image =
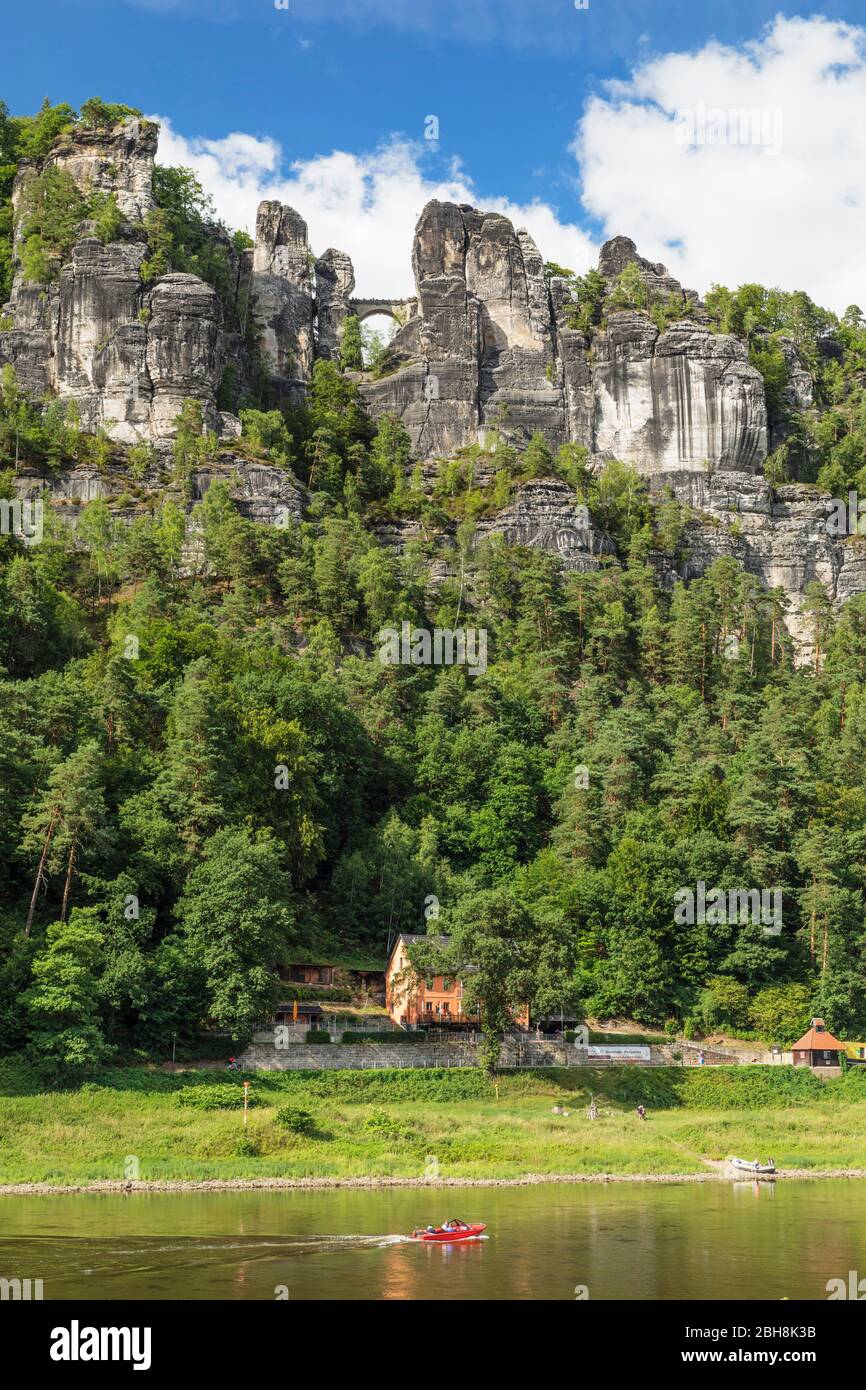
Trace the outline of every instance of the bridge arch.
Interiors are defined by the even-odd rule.
[[[417,303],[415,298],[399,299],[362,299],[358,298],[349,300],[349,312],[363,322],[367,318],[376,315],[385,315],[395,320],[399,324],[403,324],[415,314]]]

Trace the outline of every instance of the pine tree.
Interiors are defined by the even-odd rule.
[[[363,344],[360,321],[355,315],[350,314],[344,318],[339,350],[339,358],[340,366],[345,370],[355,370],[360,371],[364,369]]]
[[[24,932],[29,937],[39,891],[44,885],[48,874],[64,866],[65,874],[60,921],[65,920],[80,856],[88,851],[103,855],[110,843],[102,781],[102,761],[98,746],[92,742],[83,745],[55,767],[49,778],[47,787],[21,822],[24,834],[21,844],[23,853],[38,854],[38,862]]]

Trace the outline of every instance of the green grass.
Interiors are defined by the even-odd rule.
[[[866,1080],[860,1072],[823,1084],[804,1069],[759,1067],[682,1069],[561,1069],[503,1074],[493,1080],[477,1069],[257,1073],[251,1077],[254,1100],[245,1133],[238,1105],[207,1109],[208,1100],[241,1092],[241,1079],[219,1073],[170,1074],[145,1068],[108,1070],[83,1086],[49,1092],[28,1069],[5,1064],[0,1075],[0,1181],[67,1184],[129,1177],[129,1157],[136,1158],[141,1180],[394,1176],[515,1177],[528,1173],[643,1174],[706,1172],[706,1160],[772,1155],[780,1166],[802,1169],[860,1167],[866,1158]],[[315,1128],[309,1134],[292,1132],[277,1116],[289,1104],[312,1115]],[[595,1123],[585,1117],[591,1091],[602,1113]],[[634,1115],[639,1100],[648,1107],[646,1123]],[[192,1090],[201,1090],[204,1106],[188,1104]],[[569,1117],[552,1114],[555,1102],[573,1111]]]

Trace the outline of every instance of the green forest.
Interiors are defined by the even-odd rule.
[[[16,471],[48,477],[87,462],[111,479],[113,496],[81,506],[75,531],[46,505],[40,544],[0,534],[0,1049],[62,1072],[192,1048],[206,1026],[246,1038],[278,1000],[277,964],[304,957],[383,960],[398,931],[448,933],[448,967],[462,973],[494,1030],[516,1004],[694,1032],[718,1028],[788,1044],[818,1012],[842,1038],[866,1037],[866,593],[836,612],[817,583],[801,599],[815,652],[810,667],[796,668],[783,621],[787,601],[725,558],[689,584],[665,580],[687,557],[688,509],[670,498],[652,500],[636,471],[615,461],[594,473],[575,444],[553,453],[539,434],[519,451],[501,435],[442,463],[427,487],[398,420],[370,420],[349,363],[318,362],[304,406],[278,408],[253,372],[236,403],[245,430],[231,454],[281,467],[307,492],[304,520],[271,527],[246,520],[221,480],[193,504],[190,477],[225,452],[191,400],[182,409],[170,458],[83,432],[73,407],[28,398],[8,366],[0,378],[0,498],[12,498]],[[854,306],[839,320],[802,296],[745,286],[707,296],[719,329],[746,340],[786,439],[770,456],[770,480],[797,477],[835,491],[866,484],[865,324]],[[565,480],[618,547],[597,572],[570,572],[554,554],[476,537],[477,520],[503,508],[521,481],[549,475]],[[149,273],[194,268],[223,293],[232,245],[188,170],[158,170]],[[18,160],[40,155],[69,124],[119,118],[96,98],[88,110],[46,106],[36,117],[0,117],[0,306],[13,269],[10,191]],[[405,621],[425,629],[471,626],[488,632],[487,671],[381,664],[375,634]],[[774,937],[755,924],[675,923],[675,892],[696,884],[783,892],[783,931]],[[57,223],[64,190],[43,186],[29,211],[27,273],[45,277],[75,231]],[[811,417],[786,415],[784,336],[813,373],[818,411]],[[591,333],[604,314],[591,276],[573,280],[575,312]],[[417,520],[420,534],[400,552],[380,536],[384,522]],[[85,209],[109,240],[117,231],[110,206]]]

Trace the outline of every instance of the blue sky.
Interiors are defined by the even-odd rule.
[[[765,238],[785,238],[792,214],[779,158],[759,149],[693,150],[668,169],[667,150],[674,119],[659,81],[679,70],[694,108],[704,81],[708,103],[741,104],[786,116],[785,149],[795,191],[806,187],[809,169],[827,159],[821,141],[801,125],[796,107],[804,80],[815,122],[829,102],[847,138],[866,63],[848,26],[866,25],[866,4],[801,6],[753,0],[700,5],[696,0],[594,0],[580,12],[571,0],[289,0],[289,10],[277,10],[272,0],[32,0],[7,8],[0,94],[14,112],[33,111],[44,95],[76,104],[95,93],[166,118],[175,137],[166,147],[172,158],[202,156],[221,212],[234,222],[250,222],[253,194],[296,186],[315,241],[341,231],[339,199],[346,196],[344,230],[365,244],[345,245],[368,280],[363,292],[382,292],[389,262],[400,261],[395,291],[405,289],[409,249],[392,245],[381,263],[367,253],[372,227],[359,220],[365,201],[387,217],[391,204],[384,185],[403,179],[416,202],[430,192],[467,189],[473,201],[529,214],[524,218],[547,256],[590,262],[599,239],[617,230],[634,236],[643,252],[666,260],[693,281],[745,273],[735,212]],[[773,268],[801,279],[819,255],[821,228],[810,229],[780,262],[757,254],[755,277]],[[842,250],[845,267],[811,287],[816,296],[851,297],[856,271],[846,257],[865,227],[845,225]],[[715,219],[671,216],[671,204],[709,197],[720,177],[725,194]],[[837,167],[831,197],[844,209],[860,196]],[[827,44],[818,68],[805,52],[809,23]],[[251,168],[239,169],[237,135],[260,143]],[[346,194],[347,169],[334,156],[349,157],[365,188]],[[433,113],[439,120],[439,143],[424,142],[424,119]],[[388,221],[402,234],[412,208],[399,204]],[[667,124],[664,137],[652,129],[660,108]],[[731,190],[743,185],[743,200],[732,210]],[[646,160],[662,165],[656,187]],[[789,27],[798,16],[808,23],[805,31]],[[755,222],[755,199],[768,204]],[[722,250],[718,277],[710,258]],[[743,88],[743,57],[752,72]],[[855,140],[850,160],[864,153]]]

